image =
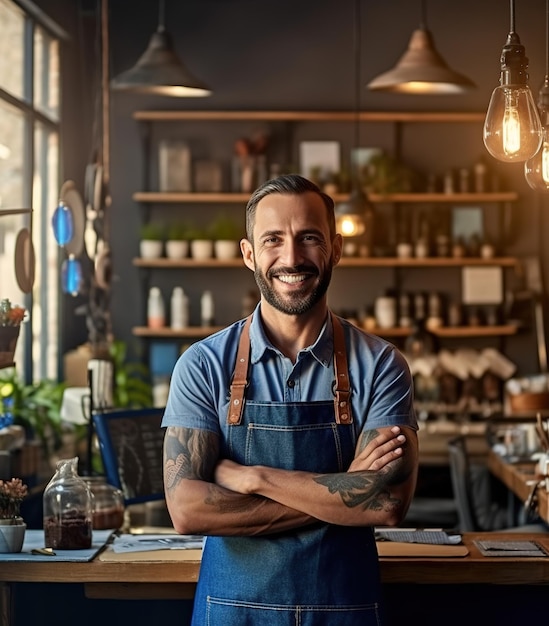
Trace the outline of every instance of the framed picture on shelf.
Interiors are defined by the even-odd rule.
[[[330,175],[339,173],[341,168],[340,149],[340,144],[336,141],[302,141],[299,146],[299,156],[300,172],[302,176],[309,178],[322,180],[330,177]]]
[[[454,207],[452,211],[452,217],[451,232],[453,240],[461,239],[467,242],[474,236],[481,240],[483,239],[484,235],[483,212],[482,208],[476,207]]]
[[[180,141],[164,140],[159,143],[159,191],[164,192],[191,192],[191,156],[190,149],[187,143]]]

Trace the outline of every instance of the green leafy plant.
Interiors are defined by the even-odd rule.
[[[142,224],[140,231],[141,233],[141,239],[143,240],[162,241],[165,236],[165,230],[164,226],[153,222]]]
[[[58,449],[61,445],[62,424],[60,412],[65,384],[46,379],[30,384],[24,383],[18,375],[15,368],[7,368],[0,372],[0,395],[4,408],[4,413],[8,411],[12,414],[14,423],[22,426],[41,442],[46,454],[51,453],[51,448]]]
[[[126,343],[120,340],[114,340],[109,348],[109,353],[113,362],[115,382],[114,385],[114,396],[113,400],[115,407],[121,408],[125,407],[140,408],[152,406],[153,401],[152,394],[152,387],[150,381],[150,374],[148,368],[141,362],[127,360],[128,347]]]
[[[243,234],[241,229],[235,220],[227,214],[221,213],[216,218],[211,224],[208,230],[212,239],[217,240],[239,240],[242,238]]]
[[[177,222],[171,224],[167,227],[167,231],[166,236],[167,240],[176,241],[183,241],[191,239],[193,228],[189,223],[183,222]]]

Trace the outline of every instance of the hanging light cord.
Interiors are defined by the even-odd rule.
[[[355,30],[354,41],[355,63],[355,136],[354,140],[356,149],[360,148],[360,91],[361,87],[360,83],[361,67],[361,35],[360,31],[361,25],[361,12],[360,8],[361,0],[355,0]],[[360,171],[359,171],[358,154],[355,154],[355,173],[358,183]]]
[[[165,29],[165,4],[164,0],[159,0],[159,11],[158,30],[164,31]]]
[[[546,39],[545,43],[546,63],[546,67],[545,76],[546,80],[549,80],[549,0],[546,0]]]
[[[510,33],[515,33],[515,5],[514,0],[510,0]]]
[[[545,80],[549,80],[549,0],[545,0]]]
[[[423,30],[427,30],[427,15],[426,4],[426,0],[421,0],[421,6],[420,25],[420,29]]]

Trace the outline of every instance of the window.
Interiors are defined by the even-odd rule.
[[[51,234],[51,217],[56,207],[59,187],[60,148],[59,141],[60,96],[59,45],[64,33],[28,1],[0,0],[0,22],[3,28],[0,43],[0,273],[1,278],[0,296],[28,308],[28,320],[23,326],[17,347],[16,359],[18,370],[28,380],[58,377],[58,300],[59,282],[57,245]],[[14,258],[18,235],[24,227],[31,230],[36,262],[34,284],[31,294],[23,292],[16,277]],[[28,209],[23,213],[13,209]]]

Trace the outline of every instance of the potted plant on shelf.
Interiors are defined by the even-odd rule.
[[[160,225],[156,223],[147,223],[142,225],[141,229],[140,252],[140,256],[145,259],[161,258],[163,252],[164,228]]]
[[[192,227],[189,231],[188,235],[190,242],[190,247],[191,257],[197,261],[209,259],[213,256],[213,241],[207,230]]]
[[[167,231],[165,249],[166,247],[166,257],[173,259],[179,259],[187,257],[189,252],[189,244],[190,226],[183,222],[177,222],[168,226]]]
[[[9,481],[0,480],[0,552],[5,553],[20,552],[23,544],[26,529],[26,525],[20,514],[20,510],[21,504],[26,496],[28,491],[27,486],[22,483],[21,479],[17,478],[13,478]]]
[[[8,298],[0,300],[0,367],[5,367],[13,363],[16,346],[20,330],[20,326],[25,314],[25,308],[12,304]]]
[[[217,259],[224,260],[234,259],[238,255],[239,245],[239,241],[243,235],[236,221],[231,217],[225,214],[219,214],[210,226],[211,235],[214,241],[214,252]]]

